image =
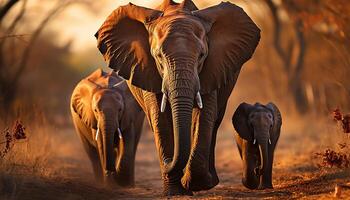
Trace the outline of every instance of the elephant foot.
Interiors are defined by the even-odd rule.
[[[185,196],[183,195],[191,196],[193,195],[192,191],[189,190],[185,188],[181,185],[181,178],[183,175],[182,170],[181,172],[172,174],[163,174],[163,178],[164,184],[163,182],[164,188],[163,195],[166,196]]]
[[[258,187],[258,185],[259,183],[257,178],[243,178],[242,180],[242,184],[247,188],[253,190],[253,189],[257,189]]]
[[[166,196],[185,196],[183,195],[191,196],[193,195],[192,191],[188,190],[187,190],[179,183],[180,184],[170,185],[165,185],[164,188],[163,195]]]
[[[109,172],[105,172],[103,178],[103,182],[104,186],[112,188],[116,186],[117,186],[117,181],[116,183],[115,178],[116,172],[112,171],[107,171]]]
[[[181,182],[184,188],[185,188],[192,191],[197,191],[208,190],[214,187],[219,183],[218,179],[215,181],[214,181],[212,176],[209,172],[205,173],[197,174],[190,174],[188,171],[183,177],[181,180]]]
[[[219,183],[219,178],[217,174],[215,168],[214,170],[210,170],[210,171],[212,178],[212,184],[214,184],[214,186],[218,185]]]
[[[131,177],[133,176],[127,175],[122,175],[118,173],[114,176],[114,181],[119,185],[117,186],[126,187],[133,187],[134,185],[134,178]]]
[[[272,184],[260,184],[258,188],[258,190],[272,189],[273,189],[273,188]]]
[[[130,181],[117,179],[116,182],[118,185],[118,186],[125,187],[134,187],[135,183],[134,185],[134,181]]]

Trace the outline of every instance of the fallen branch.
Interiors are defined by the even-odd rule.
[[[335,197],[339,198],[341,195],[343,189],[350,189],[350,186],[346,184],[338,184],[335,186],[334,197]]]

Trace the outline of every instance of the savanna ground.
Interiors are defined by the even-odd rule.
[[[152,134],[149,130],[147,124],[145,124],[136,159],[136,187],[127,189],[115,188],[109,189],[95,183],[87,156],[83,150],[78,137],[73,128],[51,128],[44,119],[42,122],[25,130],[29,137],[24,141],[15,144],[14,148],[5,158],[6,164],[1,165],[3,173],[0,177],[0,199],[161,199],[162,186],[157,155]],[[179,199],[232,199],[243,198],[258,199],[262,198],[283,199],[297,198],[320,199],[326,199],[333,198],[335,184],[345,184],[350,182],[350,169],[344,169],[317,167],[321,160],[315,157],[315,153],[324,151],[325,147],[337,148],[339,142],[345,142],[350,139],[342,133],[337,125],[329,118],[320,120],[309,116],[307,121],[296,118],[283,118],[287,122],[283,126],[281,137],[275,155],[275,160],[273,172],[273,179],[274,189],[259,191],[248,190],[241,185],[241,162],[233,138],[233,128],[229,122],[223,123],[218,135],[216,154],[217,159],[216,164],[221,183],[212,190],[195,193],[193,197],[175,197]],[[350,190],[343,189],[341,197],[345,198],[350,196]],[[49,138],[47,132],[51,133]]]

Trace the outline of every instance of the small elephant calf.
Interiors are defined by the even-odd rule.
[[[134,169],[135,155],[140,136],[144,118],[144,114],[140,107],[132,95],[125,81],[113,72],[109,73],[103,72],[100,68],[78,83],[73,92],[71,99],[71,113],[76,130],[91,161],[95,177],[109,185],[116,183],[123,186],[129,186],[134,184]]]
[[[245,103],[241,103],[233,115],[232,122],[236,131],[235,138],[241,158],[243,162],[243,173],[242,182],[244,186],[250,189],[260,189],[273,188],[272,183],[272,176],[273,156],[276,145],[279,138],[282,121],[281,115],[279,110],[275,104],[271,103],[264,105],[257,103],[253,105]]]

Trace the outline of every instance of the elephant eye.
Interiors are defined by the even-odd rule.
[[[255,113],[251,113],[253,114],[250,114],[250,118],[254,118],[255,117]]]
[[[254,129],[254,127],[252,123],[250,122],[249,121],[249,125],[251,129]]]
[[[162,56],[162,55],[159,51],[156,55],[156,56],[159,60]]]
[[[161,50],[159,49],[155,49],[152,54],[153,54],[153,57],[157,59],[160,59],[161,57]]]
[[[199,55],[199,60],[200,60],[204,57],[204,53],[202,51]]]

